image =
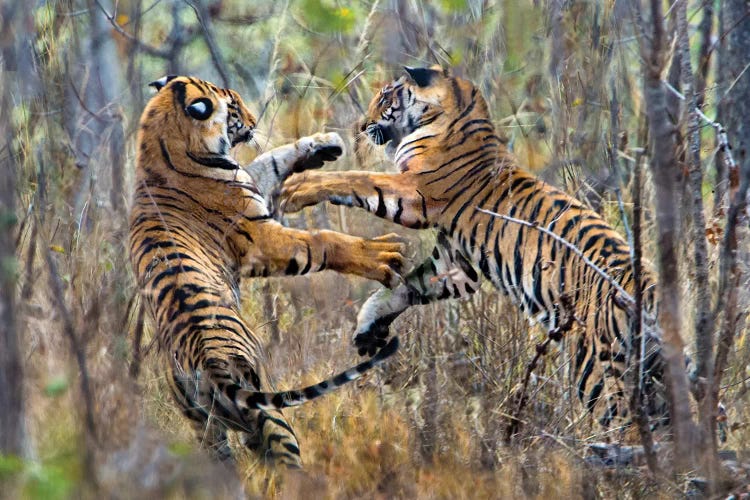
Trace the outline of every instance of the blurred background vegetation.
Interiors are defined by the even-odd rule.
[[[625,234],[630,228],[634,166],[649,162],[643,46],[652,33],[639,31],[635,20],[652,8],[635,0],[397,0],[349,2],[310,0],[240,2],[235,0],[83,0],[0,2],[2,90],[0,105],[0,257],[2,280],[0,367],[0,496],[34,498],[103,497],[236,497],[240,496],[369,497],[605,497],[678,496],[696,486],[682,475],[643,474],[638,465],[611,469],[593,467],[587,457],[587,443],[627,440],[629,436],[601,431],[579,404],[565,369],[569,361],[563,349],[546,355],[534,373],[520,434],[507,446],[503,434],[524,372],[545,332],[533,326],[490,286],[468,300],[413,308],[394,325],[404,344],[394,361],[361,384],[288,412],[299,436],[306,472],[287,476],[265,467],[252,456],[241,456],[236,471],[211,463],[198,449],[187,423],[173,408],[151,352],[149,323],[140,315],[126,252],[127,217],[134,167],[134,142],[139,116],[149,96],[147,83],[166,74],[191,74],[237,90],[260,118],[255,149],[261,151],[320,130],[338,131],[350,145],[346,156],[327,169],[390,169],[382,154],[357,138],[357,124],[376,89],[402,74],[401,66],[440,64],[475,82],[486,95],[496,125],[523,166],[588,203]],[[661,5],[667,32],[661,78],[678,90],[687,88],[680,77],[679,14],[685,13],[694,94],[702,111],[723,124],[734,147],[735,172],[722,156],[714,128],[703,121],[689,129],[687,108],[674,93],[666,92],[668,117],[679,132],[673,178],[679,201],[678,274],[673,281],[684,307],[682,336],[689,352],[698,359],[695,321],[701,307],[695,290],[705,286],[718,317],[725,310],[720,280],[729,206],[747,168],[750,41],[749,11],[744,1],[692,0]],[[270,371],[280,389],[313,382],[357,361],[350,340],[359,306],[378,285],[354,278],[326,273],[309,277],[244,282],[243,311],[252,328],[267,340]],[[747,449],[747,286],[745,217],[738,226],[732,305],[727,369],[719,389],[730,423],[727,449]],[[320,206],[285,220],[296,227],[331,228],[367,237],[398,230],[408,236],[413,263],[431,248],[431,235],[397,228],[356,211]],[[698,195],[704,205],[705,276],[696,272],[688,136],[698,133]],[[654,262],[657,254],[653,184],[644,166],[644,254]],[[720,484],[736,489],[747,479],[740,473]],[[257,150],[237,153],[250,162]],[[741,456],[731,464],[741,470]]]

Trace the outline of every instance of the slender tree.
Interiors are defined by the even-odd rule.
[[[650,168],[652,172],[656,193],[655,207],[657,230],[660,301],[659,318],[663,333],[663,355],[666,366],[666,381],[674,439],[676,469],[685,471],[693,468],[694,439],[696,435],[689,405],[687,376],[684,367],[684,342],[681,336],[682,327],[678,265],[680,231],[677,188],[681,172],[678,167],[676,130],[668,112],[668,91],[662,75],[665,66],[669,36],[665,26],[663,6],[660,0],[650,0],[646,6],[647,16],[642,14],[639,1],[634,3],[634,10],[641,32],[641,52],[643,72],[643,89],[649,128]]]
[[[24,390],[24,375],[16,313],[16,286],[18,271],[18,262],[16,257],[17,225],[16,199],[17,181],[17,164],[12,142],[14,135],[11,121],[3,117],[0,121],[0,205],[0,454],[22,455],[25,443],[24,408],[23,398]],[[15,76],[25,64],[24,54],[19,53],[18,49],[25,37],[0,37],[0,49],[2,53],[0,60],[0,85],[3,89],[0,99],[0,116],[7,117],[12,115],[13,104],[11,90],[17,88]],[[0,4],[0,22],[3,34],[19,27],[22,23],[16,22],[23,14],[23,7],[17,1]]]

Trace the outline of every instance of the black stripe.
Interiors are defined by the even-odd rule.
[[[475,88],[472,89],[471,101],[469,105],[464,109],[462,111],[460,115],[451,122],[447,128],[447,130],[452,129],[455,125],[457,123],[469,114],[474,109],[476,102],[476,97],[478,90]]]
[[[403,199],[399,197],[398,199],[397,206],[397,210],[393,218],[393,222],[397,224],[401,223],[401,216],[403,212]]]
[[[463,100],[463,95],[460,87],[456,78],[451,79],[453,93],[456,100],[456,106],[458,110],[464,107]]]
[[[581,401],[584,401],[585,391],[587,384],[588,379],[593,371],[594,365],[594,361],[596,354],[596,350],[595,345],[592,341],[592,347],[591,352],[589,356],[578,384],[578,394]]]
[[[214,155],[200,156],[188,151],[186,153],[189,158],[195,162],[210,168],[216,168],[224,170],[234,171],[239,169],[239,165],[228,157],[221,155]]]
[[[458,223],[459,218],[468,206],[473,203],[473,201],[477,194],[483,191],[487,186],[492,178],[492,174],[488,172],[479,183],[479,188],[470,196],[468,196],[467,200],[457,211],[453,218],[450,229],[449,234],[452,235]],[[467,185],[458,192],[444,207],[443,212],[462,194],[471,186]]]
[[[167,277],[176,275],[180,273],[194,272],[203,274],[204,270],[202,269],[190,266],[179,265],[172,267],[166,269],[153,278],[151,282],[151,286],[155,288],[159,286],[159,284],[163,279]]]
[[[261,414],[263,418],[259,417],[259,426],[262,427],[264,422],[267,420],[280,427],[284,429],[288,432],[293,436],[295,435],[294,431],[286,421],[280,418],[275,417],[269,414],[264,411]]]
[[[376,210],[375,215],[382,218],[387,214],[387,210],[384,202],[384,198],[382,189],[378,187],[375,187],[378,197],[378,205]]]
[[[424,219],[426,223],[427,220],[427,213],[426,200],[423,194],[418,190],[416,191],[419,196],[420,196],[423,219]]]
[[[289,260],[289,262],[285,272],[286,275],[295,275],[299,272],[299,267],[297,262],[295,258],[294,257]]]
[[[311,248],[309,244],[307,244],[306,247],[307,253],[306,251],[307,259],[306,263],[303,269],[301,270],[300,275],[304,275],[308,273],[311,267],[312,261]]]
[[[494,146],[489,145],[485,145],[481,147],[455,157],[437,169],[429,172],[434,173],[446,167],[457,159],[466,160],[439,176],[431,179],[425,184],[428,185],[441,181],[454,174],[459,172],[468,166],[473,165],[475,170],[477,164],[481,164],[484,157],[494,160]],[[418,172],[421,174],[428,173],[428,171]]]
[[[174,94],[177,105],[184,112],[187,117],[188,115],[186,108],[186,83],[179,81],[174,81],[170,87]]]

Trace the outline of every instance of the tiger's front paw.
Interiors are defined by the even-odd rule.
[[[401,282],[400,272],[403,268],[405,261],[404,253],[406,248],[405,240],[394,234],[390,234],[371,239],[364,239],[335,232],[335,239],[331,241],[327,255],[328,259],[327,268],[343,273],[351,274],[379,282],[390,288]]]
[[[359,274],[367,278],[375,280],[390,288],[394,287],[402,280],[400,275],[405,263],[405,258],[404,253],[406,249],[405,240],[393,232],[370,240],[364,240],[365,247],[364,254],[359,260],[359,263],[365,265],[364,272]]]
[[[321,168],[325,162],[333,161],[343,154],[344,150],[344,143],[341,137],[336,133],[317,133],[310,136],[304,137],[294,143],[300,152],[299,159],[293,166],[293,172],[301,172],[305,170]]]

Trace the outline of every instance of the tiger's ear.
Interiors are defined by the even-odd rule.
[[[419,87],[428,87],[436,78],[445,76],[443,70],[438,68],[414,68],[406,66],[404,68],[409,75]]]
[[[156,89],[157,92],[161,90],[167,83],[177,77],[175,76],[177,75],[168,75],[163,77],[149,83],[148,85]]]

